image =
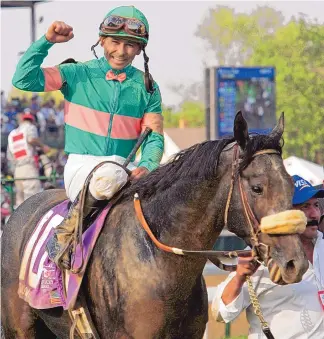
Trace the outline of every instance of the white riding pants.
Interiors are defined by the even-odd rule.
[[[64,182],[67,195],[71,201],[74,201],[78,194],[82,189],[89,174],[98,164],[104,161],[113,161],[122,165],[126,159],[119,156],[96,156],[90,155],[70,154],[64,169]],[[104,164],[94,172],[89,185],[89,190],[93,197],[99,200],[110,199],[127,181],[128,175],[120,166],[113,164]],[[132,162],[126,167],[131,171],[135,169],[136,167]]]

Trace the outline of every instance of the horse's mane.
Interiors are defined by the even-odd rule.
[[[163,191],[169,187],[175,182],[183,178],[196,180],[200,178],[208,180],[216,175],[220,155],[226,146],[236,141],[233,137],[211,141],[206,141],[179,152],[167,163],[161,166],[146,176],[130,184],[123,192],[123,198],[132,198],[136,192],[142,197],[148,198]],[[282,149],[281,142],[267,135],[252,135],[241,157],[240,170],[243,170],[251,161],[254,153],[261,150],[271,148],[279,151],[281,155]]]

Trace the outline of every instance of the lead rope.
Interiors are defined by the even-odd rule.
[[[248,290],[251,301],[255,315],[258,317],[261,324],[261,327],[263,332],[268,339],[275,339],[270,329],[268,324],[264,318],[263,315],[260,304],[252,284],[251,278],[250,276],[246,276],[246,281],[248,288]]]

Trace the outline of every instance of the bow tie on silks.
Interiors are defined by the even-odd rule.
[[[126,78],[126,73],[121,73],[117,75],[111,70],[109,70],[106,75],[106,80],[118,80],[119,82],[123,82]]]

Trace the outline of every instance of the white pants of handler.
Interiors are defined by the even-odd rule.
[[[33,195],[38,193],[42,191],[41,181],[37,179],[33,180],[19,180],[15,181],[16,197],[16,208],[27,199]],[[29,163],[24,165],[16,167],[14,173],[15,179],[22,178],[35,178],[39,177],[39,172],[34,163]]]
[[[74,201],[78,194],[82,189],[87,178],[91,171],[100,163],[104,161],[113,161],[122,165],[126,159],[119,156],[98,156],[88,155],[70,154],[64,169],[64,177],[65,187],[67,195],[71,201]],[[119,166],[112,164],[103,165],[95,171],[89,185],[89,190],[93,197],[99,200],[110,199],[126,182],[128,177],[126,172]],[[126,167],[131,171],[135,169],[136,167],[132,162]]]

